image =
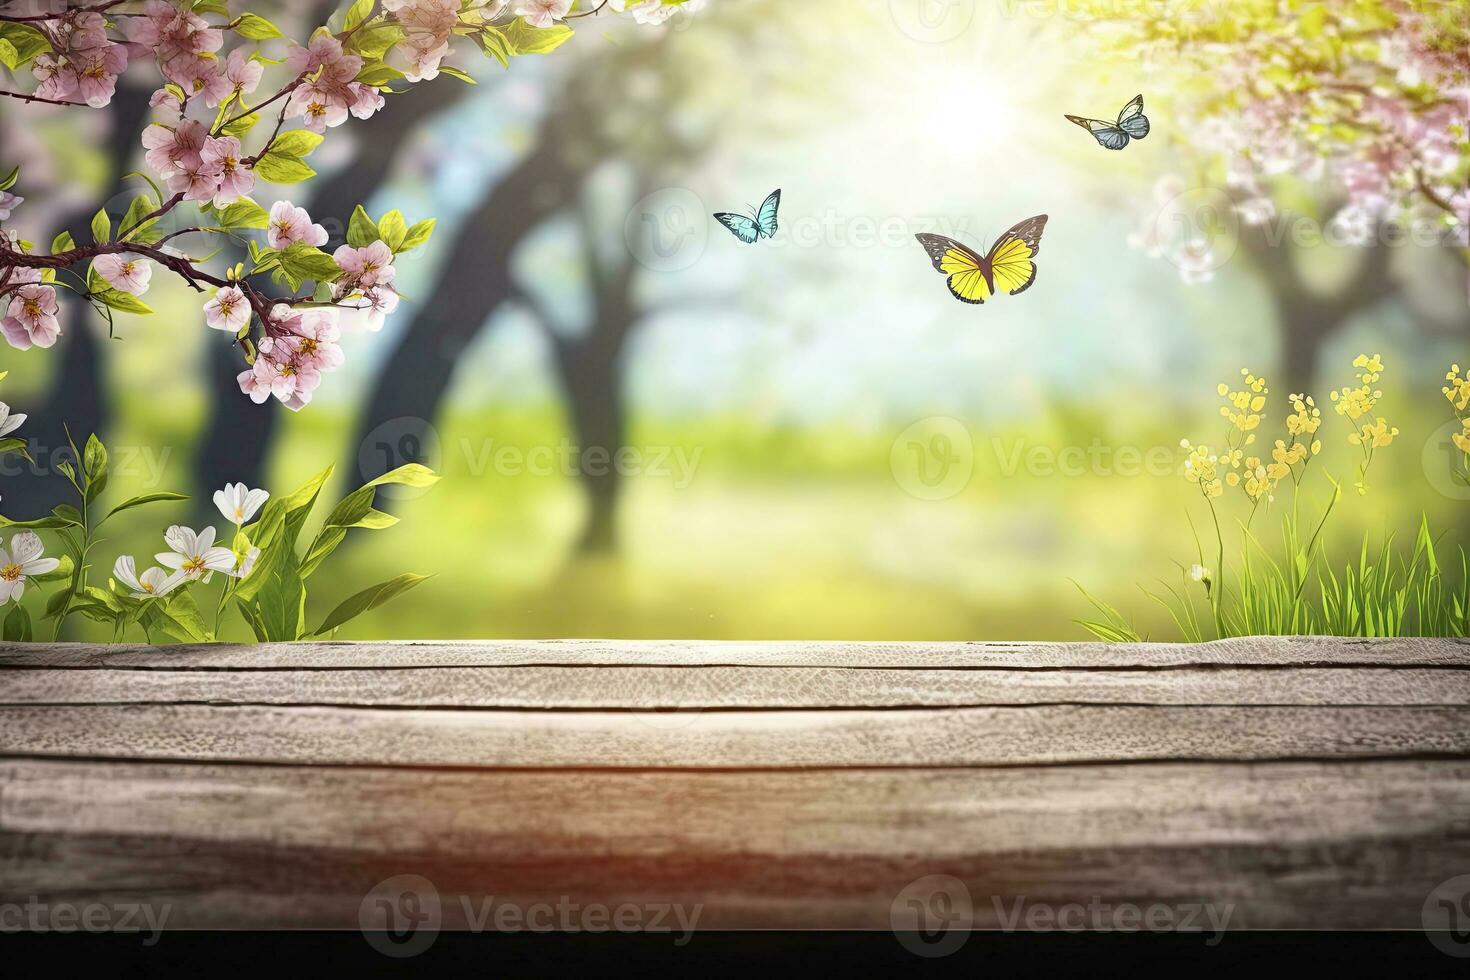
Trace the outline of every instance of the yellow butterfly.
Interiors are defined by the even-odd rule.
[[[1014,296],[1028,289],[1036,280],[1037,268],[1033,260],[1039,252],[1040,239],[1048,219],[1048,215],[1039,215],[1021,222],[1003,234],[984,257],[957,241],[940,235],[921,234],[915,235],[928,253],[936,270],[948,276],[948,288],[957,299],[970,304],[980,304],[1000,290]]]

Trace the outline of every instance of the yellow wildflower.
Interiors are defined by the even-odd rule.
[[[1183,440],[1181,446],[1190,451],[1183,466],[1183,473],[1188,481],[1199,484],[1202,494],[1207,498],[1217,498],[1223,494],[1223,485],[1217,474],[1218,458],[1211,454],[1207,446],[1191,446],[1187,440]]]
[[[1247,369],[1242,369],[1243,383],[1241,389],[1233,390],[1226,384],[1219,384],[1217,391],[1226,402],[1220,409],[1220,413],[1233,427],[1241,432],[1249,432],[1259,426],[1264,416],[1262,412],[1266,404],[1267,387],[1265,378],[1256,376]]]
[[[1450,383],[1442,388],[1442,392],[1454,407],[1458,413],[1465,411],[1470,404],[1470,378],[1462,377],[1460,373],[1461,369],[1458,364],[1454,364],[1446,375],[1446,380]]]
[[[1470,455],[1470,418],[1461,419],[1462,428],[1461,432],[1453,433],[1451,437],[1453,444],[1465,454]]]
[[[1357,432],[1352,433],[1349,437],[1349,442],[1354,445],[1359,445],[1369,449],[1381,448],[1390,445],[1395,437],[1399,435],[1399,429],[1395,427],[1390,429],[1385,419],[1380,416],[1375,423],[1364,423]]]

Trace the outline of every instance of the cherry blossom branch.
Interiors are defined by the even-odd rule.
[[[0,14],[0,20],[15,23],[39,22],[59,19],[68,15],[87,13],[101,13],[128,2],[128,0],[105,0],[105,2],[74,7],[67,5],[64,10],[54,13],[34,15],[12,15]]]
[[[33,94],[21,93],[5,90],[0,90],[0,95],[15,99],[28,103],[42,103],[61,106],[89,107],[87,103],[68,100],[54,99],[37,96]]]

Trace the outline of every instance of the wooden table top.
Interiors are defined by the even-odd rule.
[[[403,874],[432,884],[444,929],[473,925],[482,902],[696,908],[703,927],[832,927],[888,929],[932,906],[979,928],[1007,928],[1018,909],[1083,905],[1229,909],[1229,927],[1423,928],[1426,901],[1438,884],[1470,871],[1470,644],[1437,640],[1246,639],[1205,645],[736,643],[607,641],[323,644],[195,647],[0,645],[0,901],[167,903],[170,926],[358,927],[376,887]]]

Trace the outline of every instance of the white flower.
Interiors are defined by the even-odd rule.
[[[265,489],[247,489],[244,483],[227,484],[225,488],[214,493],[213,500],[225,519],[239,527],[251,520],[270,495]]]
[[[138,258],[125,259],[116,254],[105,254],[97,257],[93,263],[93,269],[114,289],[123,293],[140,296],[147,292],[151,275],[151,267],[146,260]]]
[[[113,570],[113,576],[131,589],[135,598],[145,598],[161,596],[171,591],[185,580],[184,572],[179,571],[170,576],[161,568],[156,567],[148,569],[140,577],[136,573],[134,559],[130,556],[120,556],[116,561]]]
[[[12,536],[9,552],[0,547],[0,605],[12,599],[19,601],[23,593],[26,577],[48,573],[58,567],[59,559],[41,557],[44,549],[41,539],[33,531],[21,531]]]
[[[228,286],[219,288],[214,297],[203,306],[207,327],[237,334],[249,322],[252,314],[252,308],[244,293],[237,286]]]
[[[173,551],[156,554],[156,558],[163,566],[178,571],[189,581],[206,580],[215,571],[232,574],[236,561],[234,553],[228,548],[213,546],[216,531],[211,527],[197,533],[186,527],[174,525],[165,534],[165,542]]]
[[[1211,579],[1210,571],[1200,564],[1193,564],[1189,571],[1189,575],[1192,581],[1208,583]]]
[[[4,437],[19,427],[27,418],[27,414],[11,414],[8,404],[0,401],[0,437]]]
[[[571,10],[571,0],[515,0],[513,12],[522,17],[527,24],[538,28],[545,29],[554,26],[555,21],[562,18]]]

